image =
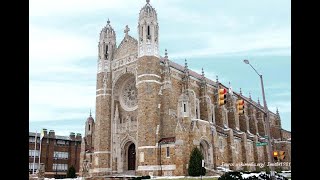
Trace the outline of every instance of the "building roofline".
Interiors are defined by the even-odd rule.
[[[258,105],[258,103],[252,100],[249,100],[249,98],[239,94],[239,93],[233,91],[234,94],[239,97],[243,99],[247,102],[259,109],[260,111],[265,112],[263,108],[263,106]],[[183,72],[184,70],[184,66],[181,65],[172,61],[172,60],[169,59],[168,58],[170,67],[171,67],[179,71]],[[189,75],[199,80],[200,81],[202,76],[196,72],[189,69]],[[205,77],[206,79],[207,84],[211,85],[215,87],[217,87],[217,83],[214,81]],[[164,57],[160,56],[160,62],[164,63]],[[228,87],[224,85],[220,82],[219,81],[219,85],[223,86],[224,88],[228,89]],[[268,109],[269,111],[272,115],[276,115],[277,114],[273,112]]]
[[[49,137],[48,135],[44,138],[55,139],[62,140],[77,141],[82,141],[78,139],[76,139],[72,140],[69,136],[65,136],[55,135],[55,138]],[[34,132],[29,132],[29,137],[35,137],[36,133]],[[40,133],[37,133],[37,137],[40,137]]]

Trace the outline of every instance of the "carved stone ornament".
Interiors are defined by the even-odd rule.
[[[127,111],[132,111],[136,109],[137,109],[137,90],[136,86],[135,79],[134,77],[129,77],[124,83],[121,89],[120,97],[120,101],[121,107]]]

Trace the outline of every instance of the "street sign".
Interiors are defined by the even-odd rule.
[[[267,142],[260,142],[256,143],[256,146],[264,146],[268,144]]]

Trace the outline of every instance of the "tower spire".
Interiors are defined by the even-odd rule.
[[[171,88],[171,74],[169,62],[168,57],[167,49],[165,49],[164,65],[164,79],[165,81],[164,86],[165,90],[167,88]]]
[[[249,92],[249,100],[252,101],[251,92]]]
[[[154,56],[160,58],[159,55],[159,28],[156,10],[149,4],[151,0],[146,0],[146,5],[144,5],[140,11],[139,15],[138,28],[139,41],[138,42],[138,57],[147,56]]]
[[[165,57],[167,60],[168,56],[167,49],[165,49]]]
[[[201,88],[203,91],[202,92],[202,96],[205,96],[207,93],[206,80],[203,67],[202,66],[201,80],[200,82]]]
[[[189,84],[189,72],[187,63],[187,59],[185,59],[185,60],[184,75],[182,79],[184,85],[184,89],[183,90],[187,93],[189,92],[185,90],[189,89],[188,88]]]
[[[188,69],[187,60],[185,58],[185,70]]]
[[[242,95],[242,89],[240,87],[240,95]]]
[[[110,24],[110,21],[108,17],[107,24]]]

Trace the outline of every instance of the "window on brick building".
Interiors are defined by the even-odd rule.
[[[53,170],[56,171],[67,171],[68,169],[68,164],[53,164]]]
[[[34,167],[34,170],[37,170],[38,168],[38,164],[36,161],[33,165],[33,163],[29,163],[29,171],[32,171]]]
[[[183,112],[186,112],[186,104],[184,102],[183,107]]]
[[[168,147],[166,147],[166,157],[169,158],[170,156],[170,148]]]
[[[35,142],[35,137],[29,137],[29,142]]]
[[[66,141],[62,140],[57,140],[56,143],[58,145],[65,145],[66,143]]]
[[[29,150],[29,156],[32,157],[36,156],[37,158],[39,155],[39,150]]]
[[[90,125],[89,123],[88,129],[90,132]]]
[[[68,159],[69,155],[69,153],[68,152],[64,152],[54,151],[54,154],[53,158],[62,159]]]

